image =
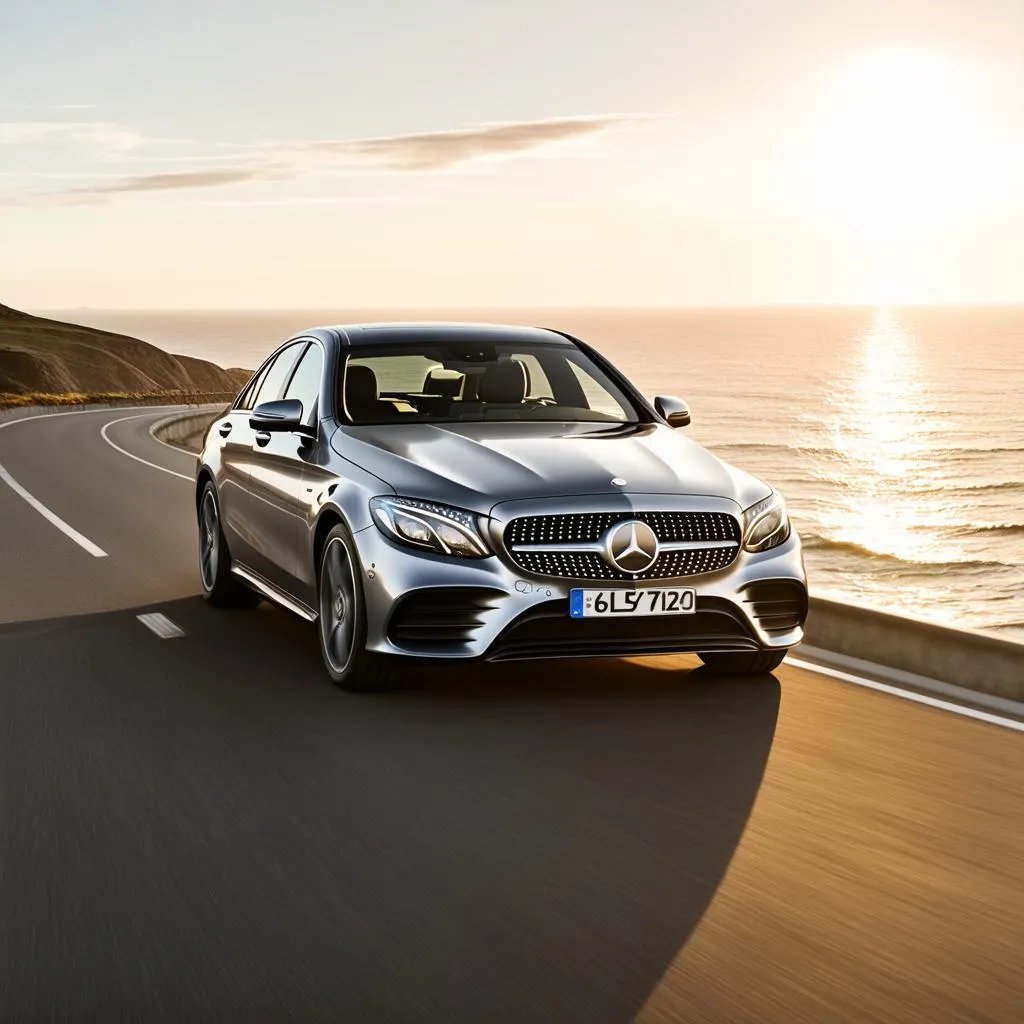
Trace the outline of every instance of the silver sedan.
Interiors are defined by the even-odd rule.
[[[677,430],[691,419],[685,402],[664,396],[650,402],[593,348],[556,330],[487,325],[398,323],[333,326],[304,331],[273,352],[206,437],[195,477],[202,585],[211,606],[254,604],[265,597],[317,624],[324,664],[331,678],[346,689],[369,690],[395,685],[405,659],[519,659],[695,653],[716,673],[743,675],[770,672],[802,638],[808,600],[801,547],[781,496],[766,483],[722,461]]]

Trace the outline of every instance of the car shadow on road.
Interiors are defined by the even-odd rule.
[[[0,706],[11,736],[3,900],[10,957],[3,1019],[32,1019],[59,1011],[57,992],[77,993],[86,1016],[138,1012],[147,1019],[237,1019],[627,1022],[636,1014],[700,921],[739,844],[766,768],[781,696],[774,678],[717,681],[668,661],[564,661],[435,668],[415,673],[405,691],[377,696],[350,695],[334,689],[321,671],[313,628],[274,608],[220,613],[189,599],[150,608],[0,629]],[[134,617],[158,609],[187,631],[183,638],[159,640]]]

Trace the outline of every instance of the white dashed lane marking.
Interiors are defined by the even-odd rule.
[[[138,614],[137,619],[159,637],[163,639],[177,638],[185,635],[185,631],[179,626],[162,613]]]

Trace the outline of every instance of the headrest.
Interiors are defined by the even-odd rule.
[[[422,389],[425,394],[438,395],[454,398],[458,397],[461,393],[464,375],[455,370],[451,370],[440,367],[434,367],[426,375]]]
[[[379,396],[379,390],[376,375],[371,368],[361,365],[351,365],[346,368],[345,381],[345,403],[350,415],[355,410],[364,409],[369,405],[376,402]]]
[[[478,395],[480,400],[484,402],[513,404],[522,402],[526,395],[527,386],[526,371],[522,363],[515,359],[504,359],[488,366],[480,381]]]

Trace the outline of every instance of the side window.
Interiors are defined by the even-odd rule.
[[[294,365],[302,351],[305,343],[296,343],[282,350],[269,366],[251,401],[253,408],[261,403],[278,399]]]
[[[300,360],[283,397],[287,399],[297,399],[301,401],[303,410],[303,421],[308,427],[314,424],[317,411],[324,360],[323,350],[319,344],[310,343]]]
[[[252,398],[260,386],[269,366],[264,366],[257,373],[247,386],[239,397],[234,406],[234,410],[243,410],[247,411],[252,409]]]

